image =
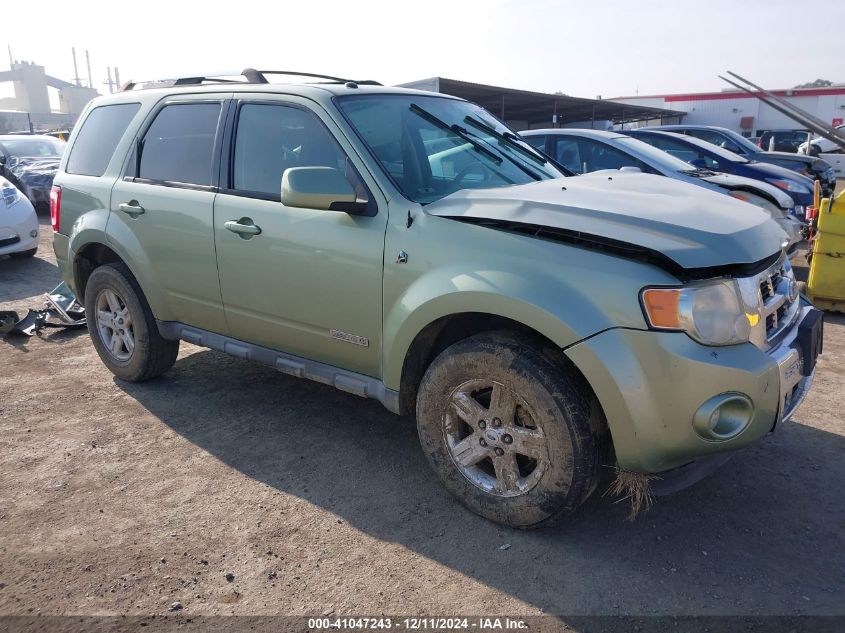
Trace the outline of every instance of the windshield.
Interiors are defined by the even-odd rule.
[[[467,102],[448,98],[422,95],[381,95],[344,96],[336,99],[340,109],[389,177],[408,199],[425,205],[462,189],[500,187],[565,176],[482,107]]]
[[[760,148],[748,139],[737,133],[731,130],[721,130],[719,131],[728,136],[740,147],[753,154],[761,152]]]
[[[666,172],[687,172],[692,171],[691,165],[678,158],[666,152],[636,138],[628,137],[617,137],[614,140],[624,146],[626,150],[635,151],[638,156],[650,163],[661,171]]]
[[[46,138],[21,137],[20,139],[3,139],[0,143],[9,155],[16,157],[24,157],[28,158],[32,157],[55,158],[61,157],[66,144],[58,139]]]
[[[701,149],[727,161],[741,163],[746,163],[750,161],[732,152],[713,144],[688,135],[676,135],[672,134],[672,136],[679,136],[685,142]],[[661,134],[667,134],[665,131]]]

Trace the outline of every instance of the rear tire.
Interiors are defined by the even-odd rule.
[[[85,311],[88,330],[95,348],[103,362],[116,377],[132,382],[140,382],[159,376],[172,367],[178,355],[179,342],[162,338],[159,332],[151,310],[135,278],[123,263],[111,263],[96,268],[89,277],[85,291]]]
[[[428,368],[421,383],[417,400],[417,425],[422,447],[433,469],[449,491],[471,510],[492,521],[519,528],[531,528],[545,525],[577,509],[597,487],[606,440],[606,423],[594,395],[582,376],[564,359],[560,360],[543,353],[533,341],[508,333],[487,333],[458,342],[441,353]]]
[[[30,258],[36,255],[38,248],[39,247],[35,247],[35,248],[24,251],[17,252],[9,254],[11,257],[17,259]]]

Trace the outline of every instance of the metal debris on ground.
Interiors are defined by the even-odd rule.
[[[45,308],[41,310],[30,309],[23,318],[19,320],[18,313],[11,311],[0,311],[0,335],[16,334],[31,336],[38,334],[45,328],[73,328],[84,327],[86,323],[84,309],[70,289],[63,281],[50,292],[46,294]]]

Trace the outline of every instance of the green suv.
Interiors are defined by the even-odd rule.
[[[269,83],[264,72],[247,69],[239,81],[197,77],[178,80],[171,88],[130,89],[92,101],[72,134],[51,195],[55,251],[64,279],[84,302],[91,338],[100,358],[117,377],[133,382],[155,378],[175,364],[180,340],[271,365],[283,372],[377,400],[394,413],[415,417],[423,450],[442,482],[463,504],[489,519],[517,527],[539,526],[576,509],[608,474],[651,483],[657,493],[695,481],[733,452],[773,431],[795,410],[810,386],[821,345],[821,314],[801,297],[782,247],[786,236],[766,213],[737,200],[669,179],[623,170],[572,177],[485,110],[467,101],[436,94],[331,78],[308,84]]]

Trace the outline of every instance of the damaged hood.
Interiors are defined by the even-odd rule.
[[[60,157],[26,157],[16,158],[5,166],[4,171],[20,183],[25,194],[31,199],[36,192],[41,195],[37,196],[40,200],[44,195],[49,196],[49,191],[60,164]]]
[[[605,171],[570,178],[549,180],[507,187],[459,191],[425,207],[426,214],[462,220],[484,220],[562,230],[579,236],[613,240],[659,253],[684,269],[706,268],[759,262],[779,251],[787,236],[765,211],[746,203],[704,188],[663,177],[633,172],[611,172]]]

